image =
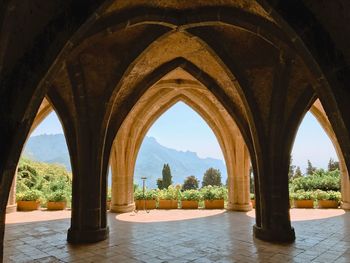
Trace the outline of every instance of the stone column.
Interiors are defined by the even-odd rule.
[[[111,203],[110,212],[119,213],[124,213],[133,211],[135,209],[135,205],[133,197],[133,177],[128,176],[126,166],[128,160],[122,161],[125,157],[125,153],[121,152],[121,145],[115,142],[112,147],[110,162],[111,170],[112,168],[112,198]]]
[[[242,137],[237,131],[234,137],[234,152],[233,173],[228,174],[228,198],[227,209],[237,211],[248,211],[252,210],[252,206],[250,200],[250,182],[249,177],[250,159],[248,150]]]
[[[16,185],[17,171],[16,173],[13,180],[11,187],[7,204],[6,209],[6,213],[10,213],[15,212],[17,207],[16,200]]]
[[[341,175],[341,191],[342,199],[341,208],[343,209],[350,210],[350,181],[348,172],[346,167],[345,162],[342,156],[338,159],[342,159],[343,160],[339,160]]]

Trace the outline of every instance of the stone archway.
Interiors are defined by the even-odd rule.
[[[247,211],[251,210],[249,194],[249,170],[250,160],[248,150],[238,128],[233,119],[210,91],[201,83],[183,69],[177,68],[166,75],[159,81],[146,91],[124,121],[115,138],[111,154],[110,163],[112,170],[112,197],[111,212],[125,212],[133,210],[134,206],[133,195],[133,176],[137,155],[144,137],[148,130],[156,120],[161,115],[174,104],[179,101],[184,102],[197,112],[210,126],[217,138],[223,152],[227,167],[229,188],[228,209],[243,211]]]
[[[52,110],[52,107],[49,102],[46,98],[44,98],[40,106],[36,116],[30,129],[29,134],[27,137],[27,140],[30,136],[30,135],[38,126],[49,114]],[[16,173],[12,183],[6,208],[6,213],[10,213],[15,212],[17,207],[16,202],[16,185],[17,171]]]
[[[331,124],[321,103],[320,100],[316,100],[310,109],[310,111],[318,121],[330,139],[336,151],[339,160],[339,164],[341,175],[341,186],[342,202],[341,207],[344,209],[350,209],[350,181],[349,176],[344,157],[337,138]]]

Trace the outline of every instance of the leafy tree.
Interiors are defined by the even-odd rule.
[[[292,165],[293,159],[291,155],[290,157],[290,162],[288,176],[289,180],[293,178],[294,176],[295,165]]]
[[[183,189],[184,190],[198,189],[199,184],[199,180],[194,176],[192,175],[190,176],[189,176],[184,180]]]
[[[163,165],[162,176],[162,187],[164,188],[168,188],[172,183],[172,177],[170,168],[169,164],[165,164]]]
[[[295,171],[293,178],[293,179],[298,178],[303,176],[301,170],[299,166],[298,166]]]
[[[339,170],[340,170],[339,166],[339,162],[338,161],[334,161],[333,158],[330,158],[329,162],[328,163],[328,171],[333,171],[338,169]]]
[[[311,161],[309,160],[307,161],[308,167],[307,165],[306,173],[307,175],[311,175],[316,171],[316,167],[313,167]]]
[[[158,178],[157,181],[157,185],[158,189],[162,190],[164,188],[163,185],[163,179],[162,178]]]
[[[221,180],[221,174],[220,170],[212,168],[209,168],[205,173],[203,177],[202,186],[202,187],[210,185],[215,186],[220,186],[222,185]]]

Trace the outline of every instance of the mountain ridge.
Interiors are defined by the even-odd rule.
[[[227,175],[225,163],[221,160],[210,157],[200,158],[196,152],[188,151],[179,151],[159,144],[155,138],[151,137],[145,137],[140,149],[136,162],[134,176],[134,182],[141,185],[141,176],[145,176],[148,178],[146,183],[148,187],[156,188],[156,182],[157,178],[161,177],[162,169],[164,163],[169,163],[173,178],[174,183],[182,183],[187,176],[194,175],[201,181],[204,173],[208,168],[212,167],[220,170],[222,175],[222,183],[226,182]],[[63,165],[69,170],[71,170],[69,156],[64,134],[54,134],[52,135],[44,134],[35,136],[29,138],[24,150],[23,155],[28,158],[38,161],[52,163],[58,163]],[[111,180],[109,178],[109,185]]]

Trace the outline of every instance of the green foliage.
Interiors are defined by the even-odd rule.
[[[314,192],[315,199],[320,200],[329,200],[340,201],[341,199],[341,193],[336,191],[326,191],[318,190]]]
[[[311,175],[316,171],[316,167],[313,167],[313,166],[310,160],[307,161],[307,166],[306,173],[307,175]]]
[[[62,190],[58,190],[58,191],[53,192],[47,196],[46,200],[49,202],[66,202],[67,200],[67,194],[66,192]]]
[[[162,185],[163,189],[166,188],[168,188],[172,183],[172,177],[170,168],[169,164],[164,164],[162,172]],[[158,181],[157,182],[158,184]]]
[[[158,178],[156,183],[157,183],[158,190],[159,188],[160,190],[164,188],[163,185],[163,179],[162,178]]]
[[[303,175],[299,166],[298,166],[295,171],[294,175],[292,179],[294,179],[302,177]]]
[[[187,190],[181,193],[181,200],[192,201],[197,201],[201,200],[202,197],[200,192],[197,190],[193,190],[193,189],[191,190]]]
[[[72,177],[63,166],[32,161],[27,159],[21,159],[18,167],[16,187],[17,195],[20,198],[29,191],[38,191],[41,195],[47,199],[50,197],[54,198],[53,195],[57,199],[59,195],[64,195],[66,200],[71,200]]]
[[[111,201],[111,196],[112,196],[111,192],[111,188],[108,188],[107,191],[107,201]]]
[[[16,200],[19,201],[38,201],[42,196],[41,192],[37,190],[27,190],[22,192],[16,193]]]
[[[203,177],[202,186],[202,187],[211,185],[212,186],[220,186],[222,185],[221,180],[221,174],[220,170],[212,168],[209,168],[205,173]]]
[[[311,175],[304,176],[297,178],[293,179],[290,184],[290,189],[293,193],[299,190],[309,191],[313,191],[319,189],[319,190],[328,191],[332,190],[333,191],[339,191],[340,189],[340,174],[339,170],[335,170],[333,171],[327,172],[322,169],[318,169]]]
[[[148,190],[146,189],[144,194],[143,191],[141,189],[137,189],[134,193],[134,199],[137,200],[156,200],[157,198],[157,191],[155,190]]]
[[[189,176],[184,180],[183,189],[186,190],[194,189],[198,189],[199,181],[195,176],[191,175],[192,176]]]
[[[173,186],[169,186],[168,189],[165,189],[159,190],[158,194],[158,198],[164,200],[176,200],[178,199],[180,190]]]
[[[203,197],[204,200],[216,200],[227,199],[227,190],[225,187],[211,186],[206,186],[201,189],[201,193]]]
[[[288,176],[289,180],[293,178],[294,176],[295,165],[292,165],[293,159],[291,154],[290,156],[290,160],[289,169]]]
[[[328,171],[340,170],[339,163],[338,161],[334,161],[331,157],[328,163]]]
[[[250,193],[250,200],[255,200],[255,194],[254,193]]]
[[[290,194],[290,199],[295,200],[312,200],[316,197],[314,197],[314,192],[310,191],[298,191]]]

